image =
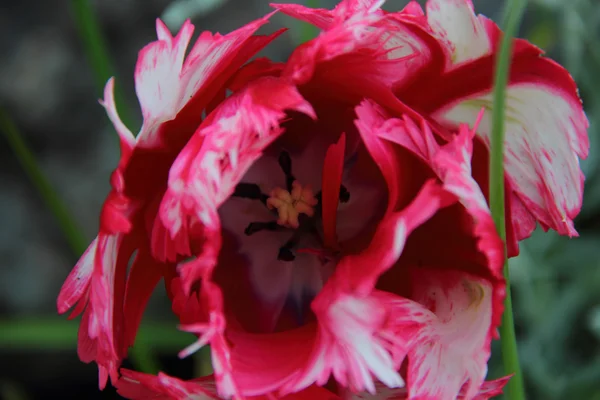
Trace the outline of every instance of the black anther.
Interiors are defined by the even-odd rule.
[[[252,222],[246,227],[244,231],[245,235],[249,236],[254,234],[255,233],[265,230],[270,231],[274,231],[279,229],[280,227],[277,223],[276,221],[271,221],[269,222]]]
[[[348,202],[350,198],[350,194],[346,187],[343,185],[341,185],[340,190],[339,198],[342,203],[344,203]]]
[[[295,256],[290,248],[284,246],[279,249],[279,251],[277,259],[281,261],[290,262],[295,260]]]
[[[260,188],[257,184],[245,183],[241,183],[236,186],[233,196],[242,198],[253,199],[259,199],[262,203],[266,204],[268,196],[262,192]]]

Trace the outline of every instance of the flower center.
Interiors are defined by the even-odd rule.
[[[310,217],[314,217],[314,206],[318,205],[318,200],[314,197],[312,188],[309,185],[303,186],[297,181],[292,182],[292,189],[291,193],[284,189],[278,187],[272,190],[266,204],[269,209],[277,209],[278,217],[277,223],[282,226],[295,229],[299,227],[299,215],[304,214]]]
[[[277,219],[265,222],[257,221],[249,223],[244,231],[245,235],[250,236],[262,231],[286,231],[293,230],[294,232],[290,239],[280,248],[277,256],[278,260],[287,262],[294,261],[296,257],[295,251],[318,254],[325,253],[319,249],[296,249],[303,237],[308,236],[317,239],[318,243],[323,243],[322,234],[322,192],[315,193],[310,185],[303,185],[296,180],[292,172],[292,162],[288,152],[283,151],[279,154],[278,162],[285,176],[286,188],[276,187],[267,195],[262,192],[258,184],[250,183],[241,183],[236,186],[233,196],[261,201]],[[345,187],[341,184],[339,198],[342,203],[349,202],[350,194]]]

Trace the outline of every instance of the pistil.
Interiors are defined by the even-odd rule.
[[[271,191],[270,196],[266,202],[268,209],[277,209],[278,217],[277,223],[282,226],[294,229],[298,228],[300,224],[298,219],[300,214],[304,214],[310,217],[314,216],[314,207],[318,204],[318,200],[314,196],[312,189],[309,185],[302,186],[298,181],[293,181],[291,193],[284,189],[278,187]]]

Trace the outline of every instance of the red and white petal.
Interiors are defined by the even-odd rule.
[[[407,388],[389,388],[380,382],[376,382],[376,388],[377,394],[373,395],[368,393],[361,393],[355,394],[351,392],[348,392],[342,397],[346,400],[409,400],[409,397]],[[483,383],[478,394],[472,400],[487,400],[498,395],[502,394],[503,388],[509,379],[511,377],[506,377],[495,380],[487,381]],[[465,385],[455,400],[465,400]]]
[[[453,66],[479,58],[488,54],[492,51],[492,44],[486,28],[485,22],[474,14],[473,4],[471,0],[428,0],[426,4],[427,20],[430,27],[443,44],[447,45],[451,59],[451,64]]]
[[[472,400],[477,396],[486,376],[492,335],[493,286],[489,281],[463,272],[450,270],[429,270],[422,268],[414,268],[411,272],[412,298],[436,315],[414,338],[414,344],[408,354],[409,362],[407,377],[409,388],[409,398],[414,399],[456,400],[464,384],[464,400]]]
[[[277,78],[265,77],[252,83],[223,102],[205,121],[174,162],[170,172],[168,189],[163,198],[159,213],[168,232],[174,240],[185,227],[200,224],[202,228],[202,249],[195,259],[178,267],[186,293],[190,293],[191,285],[202,277],[201,295],[208,303],[208,320],[201,325],[190,327],[199,337],[198,343],[188,350],[193,351],[209,341],[213,351],[213,364],[220,394],[224,396],[235,395],[238,390],[233,381],[229,347],[224,337],[225,322],[221,289],[212,282],[212,272],[216,264],[221,245],[221,225],[217,210],[233,192],[237,184],[255,161],[260,158],[264,149],[281,134],[280,122],[285,115],[285,110],[295,110],[315,117],[312,108],[289,82]]]
[[[589,146],[587,131],[588,124],[575,88],[562,86],[564,76],[557,76],[556,83],[539,81],[513,83],[508,86],[506,94],[505,143],[505,170],[511,186],[520,200],[543,226],[552,228],[562,235],[577,236],[573,221],[581,209],[584,177],[578,159],[587,157]],[[483,106],[486,110],[477,131],[488,146],[490,142],[492,115],[492,93],[486,92],[463,98],[435,112],[434,116],[438,121],[448,124],[472,123]],[[555,67],[556,71],[562,75],[568,73]],[[541,75],[547,72],[542,69],[537,71]]]
[[[272,3],[271,6],[287,15],[297,19],[311,24],[323,30],[329,29],[335,24],[342,23],[353,18],[358,18],[366,14],[382,14],[381,7],[385,0],[341,0],[333,10],[321,9],[315,9],[297,4],[284,4]]]
[[[80,314],[87,302],[87,295],[94,267],[94,260],[96,253],[97,237],[90,244],[66,279],[62,286],[57,299],[57,308],[59,313],[62,314],[66,312],[76,304],[78,305],[70,317],[72,318]]]
[[[295,5],[275,5],[280,11],[320,27],[324,30],[318,37],[298,47],[290,57],[284,72],[284,76],[289,76],[299,84],[306,83],[317,73],[318,79],[327,79],[329,83],[346,84],[355,79],[387,86],[400,82],[433,59],[433,53],[440,53],[441,49],[436,40],[426,32],[426,26],[421,23],[416,23],[410,18],[400,23],[394,18],[395,14],[385,14],[380,8],[381,1],[348,1],[340,3],[334,10],[314,10]]]
[[[369,101],[364,101],[357,109],[357,126],[364,137],[368,148],[385,148],[389,145],[388,141],[399,145],[409,150],[427,164],[438,177],[446,191],[455,195],[473,221],[472,233],[478,240],[477,249],[488,258],[484,266],[491,279],[503,282],[504,245],[497,232],[485,197],[479,185],[472,176],[471,163],[473,148],[474,131],[470,130],[467,125],[461,125],[459,133],[453,137],[450,143],[440,147],[426,121],[422,119],[420,126],[406,116],[401,119],[387,117],[383,109]],[[500,305],[505,295],[504,284],[495,287],[494,296]],[[494,327],[498,326],[501,320],[502,307],[494,309]],[[394,169],[388,168],[388,174]]]
[[[169,175],[169,187],[161,203],[160,215],[172,238],[176,237],[189,218],[206,225],[215,218],[218,220],[217,209],[233,192],[237,184],[256,160],[261,157],[263,150],[282,133],[278,124],[285,115],[285,110],[295,110],[314,117],[314,112],[308,102],[299,94],[294,86],[281,79],[266,77],[254,82],[222,103],[205,121],[174,162]]]
[[[105,87],[104,92],[104,99],[99,102],[105,109],[109,118],[113,125],[120,139],[121,145],[121,153],[123,154],[131,151],[135,145],[135,138],[131,132],[120,119],[116,107],[114,96],[114,78],[110,78]]]
[[[509,193],[513,221],[518,241],[530,235],[534,227],[524,208],[545,228],[551,228],[562,234],[573,236],[578,235],[572,223],[581,208],[583,185],[583,176],[579,166],[579,159],[588,157],[589,141],[587,134],[588,122],[583,110],[575,82],[566,70],[551,60],[542,56],[541,50],[522,40],[516,40],[506,95],[505,141],[505,169],[508,182],[514,194]],[[498,48],[493,46],[492,51],[477,58],[446,71],[419,77],[411,85],[397,89],[396,93],[407,105],[447,127],[457,128],[462,122],[473,126],[481,109],[486,109],[476,133],[489,148],[493,107],[492,93],[495,58]],[[496,43],[501,34],[497,26],[480,16],[478,20],[485,26],[492,45]],[[479,34],[473,31],[470,40],[478,41]],[[449,6],[459,4],[457,0],[443,3]],[[447,140],[441,129],[435,131]]]
[[[472,176],[471,163],[473,148],[473,140],[475,132],[469,129],[465,123],[460,128],[459,132],[450,143],[444,146],[436,153],[431,161],[434,169],[442,181],[445,189],[457,196],[468,212],[473,217],[475,224],[474,233],[479,239],[478,248],[488,259],[488,266],[493,276],[501,280],[504,260],[504,245],[496,230],[487,202],[479,186]]]
[[[118,368],[125,355],[123,302],[125,289],[125,280],[129,260],[134,250],[128,237],[122,234],[114,235],[99,234],[96,240],[96,247],[93,263],[93,270],[89,288],[89,300],[80,327],[78,342],[78,351],[81,359],[85,362],[96,361],[99,369],[99,382],[100,388],[104,388],[109,376],[114,384],[118,378]]]
[[[214,380],[211,376],[205,377],[188,381],[181,380],[162,373],[157,376],[138,372],[125,369],[121,369],[121,377],[116,385],[118,393],[125,398],[133,400],[143,400],[147,399],[166,400],[208,400],[221,398],[217,395]]]
[[[177,36],[173,37],[166,26],[157,18],[156,27],[158,40],[147,45],[140,51],[135,73],[135,83],[137,96],[141,106],[144,123],[138,140],[151,148],[158,139],[155,135],[157,131],[157,127],[163,122],[173,119],[182,106],[188,99],[183,97],[180,77],[186,50],[194,30],[194,26],[187,19]]]
[[[204,107],[208,103],[234,71],[281,32],[267,37],[252,37],[253,33],[268,21],[268,15],[224,36],[207,32],[203,32],[184,60],[186,50],[195,27],[187,20],[177,36],[173,37],[161,21],[157,19],[157,32],[158,40],[149,44],[140,51],[135,74],[136,90],[144,119],[143,125],[137,139],[139,146],[148,148],[162,145],[161,128],[163,123],[174,119],[187,103],[199,96],[203,96]]]
[[[390,387],[401,387],[404,383],[398,372],[410,340],[400,336],[394,321],[397,315],[405,315],[406,310],[401,299],[383,292],[374,291],[375,284],[380,275],[394,265],[400,256],[407,238],[413,230],[430,218],[445,202],[445,193],[434,182],[427,182],[410,206],[399,212],[392,213],[381,223],[368,248],[359,254],[346,256],[340,260],[335,272],[311,304],[318,321],[318,336],[308,362],[300,374],[283,388],[284,393],[296,391],[314,383],[324,384],[332,374],[340,385],[345,386],[356,392],[365,390],[371,393],[375,391],[375,377]],[[404,328],[403,335],[410,336],[412,331]],[[411,314],[417,326],[420,317]]]
[[[200,378],[184,381],[161,373],[157,376],[137,372],[123,369],[121,370],[122,376],[117,385],[118,393],[125,398],[135,400],[149,399],[164,400],[200,400],[221,399],[216,392],[216,388],[214,376],[207,376]],[[283,400],[341,400],[338,396],[326,389],[316,386],[312,386],[302,391],[282,397],[277,397]],[[258,396],[246,397],[249,400],[271,400],[275,397],[271,395],[262,395]]]

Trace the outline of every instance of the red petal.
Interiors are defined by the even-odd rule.
[[[124,305],[124,311],[125,335],[123,352],[126,353],[128,347],[133,346],[140,323],[147,303],[154,289],[162,276],[165,266],[153,259],[147,250],[139,250],[132,264],[127,280]]]

